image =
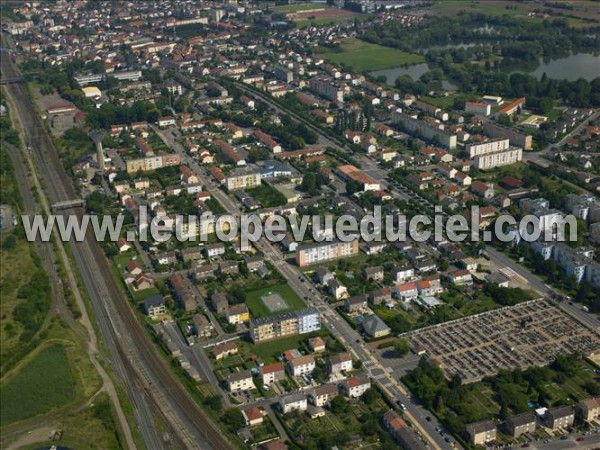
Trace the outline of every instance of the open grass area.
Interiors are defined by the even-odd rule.
[[[270,316],[276,314],[300,309],[306,306],[304,303],[293,291],[287,284],[279,284],[253,291],[247,293],[246,303],[254,318]],[[274,294],[278,294],[286,304],[286,308],[281,309],[271,312],[263,300],[266,297]]]
[[[296,335],[267,342],[254,345],[246,341],[241,340],[237,342],[241,352],[246,356],[253,354],[262,358],[265,363],[274,362],[276,357],[282,354],[285,350],[294,349],[300,349],[309,352],[305,344],[311,337],[321,336],[326,343],[333,340],[326,329],[321,329],[320,331],[302,335]],[[343,348],[338,350],[343,351]]]
[[[317,55],[334,64],[339,64],[343,63],[351,67],[355,70],[361,72],[378,70],[401,66],[417,64],[424,62],[424,58],[419,55],[408,53],[395,49],[376,44],[369,43],[355,38],[351,38],[343,41],[341,45],[342,51],[338,53],[332,52],[328,52]]]
[[[2,399],[0,406],[0,422],[2,426],[40,414],[61,406],[72,400],[75,394],[75,379],[72,373],[65,348],[57,343],[42,350],[20,370],[0,387],[0,395]]]

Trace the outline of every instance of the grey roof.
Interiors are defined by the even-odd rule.
[[[165,303],[163,296],[159,294],[156,294],[151,296],[144,299],[144,305],[146,309],[150,308],[151,307],[155,307],[164,305]]]
[[[389,331],[390,329],[383,321],[383,320],[376,315],[373,315],[366,318],[363,324],[363,327],[366,332],[372,336],[381,331]]]
[[[227,379],[229,382],[238,381],[250,378],[252,378],[252,373],[248,370],[242,370],[244,371],[235,372],[228,375]]]
[[[530,412],[526,412],[521,414],[509,416],[506,421],[516,427],[531,423],[536,421],[535,416]]]
[[[281,398],[281,403],[284,404],[289,404],[301,401],[306,400],[306,395],[302,393],[291,393]]]

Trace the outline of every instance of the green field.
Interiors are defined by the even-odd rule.
[[[319,3],[304,3],[302,4],[283,5],[275,7],[277,11],[289,13],[290,12],[294,12],[305,11],[315,9],[327,8],[328,6],[327,4]]]
[[[292,290],[287,284],[279,284],[253,291],[247,293],[246,299],[246,303],[251,313],[253,318],[270,316],[271,315],[300,309],[306,306],[304,303]],[[287,304],[287,308],[271,312],[263,302],[262,297],[270,294],[268,293],[276,293],[280,294]]]
[[[2,400],[0,406],[0,422],[1,426],[46,412],[63,405],[73,399],[75,395],[75,381],[65,349],[60,345],[56,344],[44,349],[12,377],[5,382],[0,388],[0,396]]]
[[[350,66],[357,71],[362,72],[378,70],[407,65],[412,65],[424,62],[424,58],[419,55],[408,53],[395,49],[359,40],[354,38],[344,40],[341,46],[343,51],[338,53],[334,52],[328,52],[318,55],[331,63],[338,64],[344,63]]]

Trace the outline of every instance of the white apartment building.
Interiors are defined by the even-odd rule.
[[[508,150],[510,146],[509,139],[499,139],[478,143],[474,143],[465,145],[465,150],[469,155],[470,158],[474,158],[476,156]]]
[[[234,392],[250,390],[255,388],[251,372],[247,370],[237,372],[230,374],[227,378],[227,386],[229,391],[233,393]]]
[[[343,242],[339,241],[318,243],[305,245],[298,247],[296,254],[296,262],[301,267],[346,257],[350,257],[358,254],[359,250],[358,239],[350,242]]]
[[[306,411],[308,406],[307,398],[305,394],[299,393],[293,393],[285,396],[280,399],[279,404],[281,411],[285,414],[294,411]]]
[[[474,167],[481,170],[486,170],[502,166],[514,164],[522,160],[522,149],[514,147],[507,150],[493,153],[489,153],[478,155],[474,157]]]
[[[312,373],[316,366],[314,356],[310,355],[306,355],[295,358],[287,363],[288,374],[295,377],[304,375]]]

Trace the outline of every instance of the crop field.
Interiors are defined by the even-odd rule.
[[[29,362],[13,376],[6,381],[0,388],[0,395],[2,399],[0,406],[0,425],[2,426],[40,414],[61,406],[73,399],[76,390],[74,378],[65,349],[60,345],[56,344],[42,350]]]
[[[365,72],[421,63],[425,60],[419,55],[408,53],[395,49],[376,44],[369,43],[358,39],[351,38],[346,40],[340,45],[343,51],[338,53],[334,52],[329,52],[317,55],[332,63],[337,64],[344,63],[359,72]]]
[[[254,318],[261,317],[266,317],[276,313],[281,313],[300,309],[306,306],[303,302],[291,289],[288,285],[282,284],[271,286],[253,291],[247,293],[246,303]]]

